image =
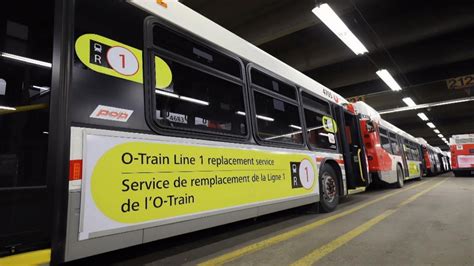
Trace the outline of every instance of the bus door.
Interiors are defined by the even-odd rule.
[[[408,142],[403,138],[399,136],[397,136],[397,140],[399,144],[400,147],[402,147],[402,160],[404,171],[405,178],[410,176],[409,172],[408,161],[410,158],[409,159],[410,148],[411,148]]]
[[[338,127],[340,128],[340,141],[344,158],[345,167],[347,179],[348,188],[353,188],[361,186],[366,186],[369,184],[368,175],[368,166],[367,164],[365,150],[359,122],[359,117],[349,112],[342,107],[336,106],[336,113],[337,121],[339,121]]]
[[[49,110],[51,79],[51,69],[53,34],[53,1],[30,2],[27,9],[23,1],[13,1],[2,5],[3,14],[0,18],[0,218],[0,257],[9,254],[48,246],[50,239],[49,229],[50,225],[48,218],[50,217],[46,171],[46,163],[48,144],[49,122]]]

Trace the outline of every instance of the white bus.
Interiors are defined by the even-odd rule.
[[[5,7],[7,16],[0,18],[8,27],[8,34],[2,37],[0,66],[2,70],[0,120],[2,136],[1,157],[1,203],[5,233],[0,236],[1,256],[48,247],[52,248],[52,264],[60,263],[303,205],[313,204],[325,211],[334,211],[340,198],[348,195],[348,189],[368,185],[368,174],[358,117],[344,107],[348,103],[339,95],[176,1],[79,1],[36,2],[25,7],[23,2],[11,2]],[[41,13],[41,24],[36,18]]]

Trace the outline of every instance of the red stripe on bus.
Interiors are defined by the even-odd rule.
[[[82,160],[70,160],[69,175],[69,179],[70,181],[75,180],[81,180],[82,178]]]

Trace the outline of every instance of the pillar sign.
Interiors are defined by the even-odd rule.
[[[448,79],[446,81],[448,89],[463,89],[471,87],[474,87],[474,74],[471,74],[469,75],[464,76]]]

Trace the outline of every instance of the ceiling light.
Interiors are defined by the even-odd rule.
[[[236,114],[239,115],[244,116],[247,114],[245,112],[241,111],[237,111]]]
[[[0,106],[0,109],[5,110],[12,110],[13,111],[17,109],[13,107],[4,106]]]
[[[200,100],[185,96],[179,96],[179,97],[181,100],[190,102],[202,105],[208,106],[209,104],[209,102],[204,101]]]
[[[428,122],[427,125],[431,128],[436,128],[436,127],[432,122]]]
[[[428,121],[429,120],[427,116],[423,113],[418,113],[417,115],[424,121]]]
[[[323,23],[357,55],[366,53],[368,52],[366,48],[349,29],[339,17],[328,4],[324,3],[314,8],[312,11]]]
[[[41,61],[29,58],[16,55],[3,52],[0,52],[0,55],[3,57],[14,60],[26,63],[43,67],[50,68],[52,67],[52,64],[48,62]]]
[[[406,97],[402,99],[403,103],[404,101],[406,105],[410,107],[412,107],[416,106],[416,104],[410,97]]]
[[[289,127],[299,130],[303,129],[302,128],[302,127],[295,125],[291,125],[293,124],[289,125]]]
[[[387,85],[389,87],[394,91],[398,91],[402,90],[402,89],[389,72],[385,69],[380,69],[382,70],[378,70],[376,73]]]
[[[274,118],[269,117],[261,115],[256,115],[257,118],[263,120],[271,122],[275,121],[274,120]]]
[[[440,131],[438,129],[434,129],[433,131],[438,134],[440,134]]]
[[[443,138],[445,137],[441,134],[438,134],[438,137]]]

